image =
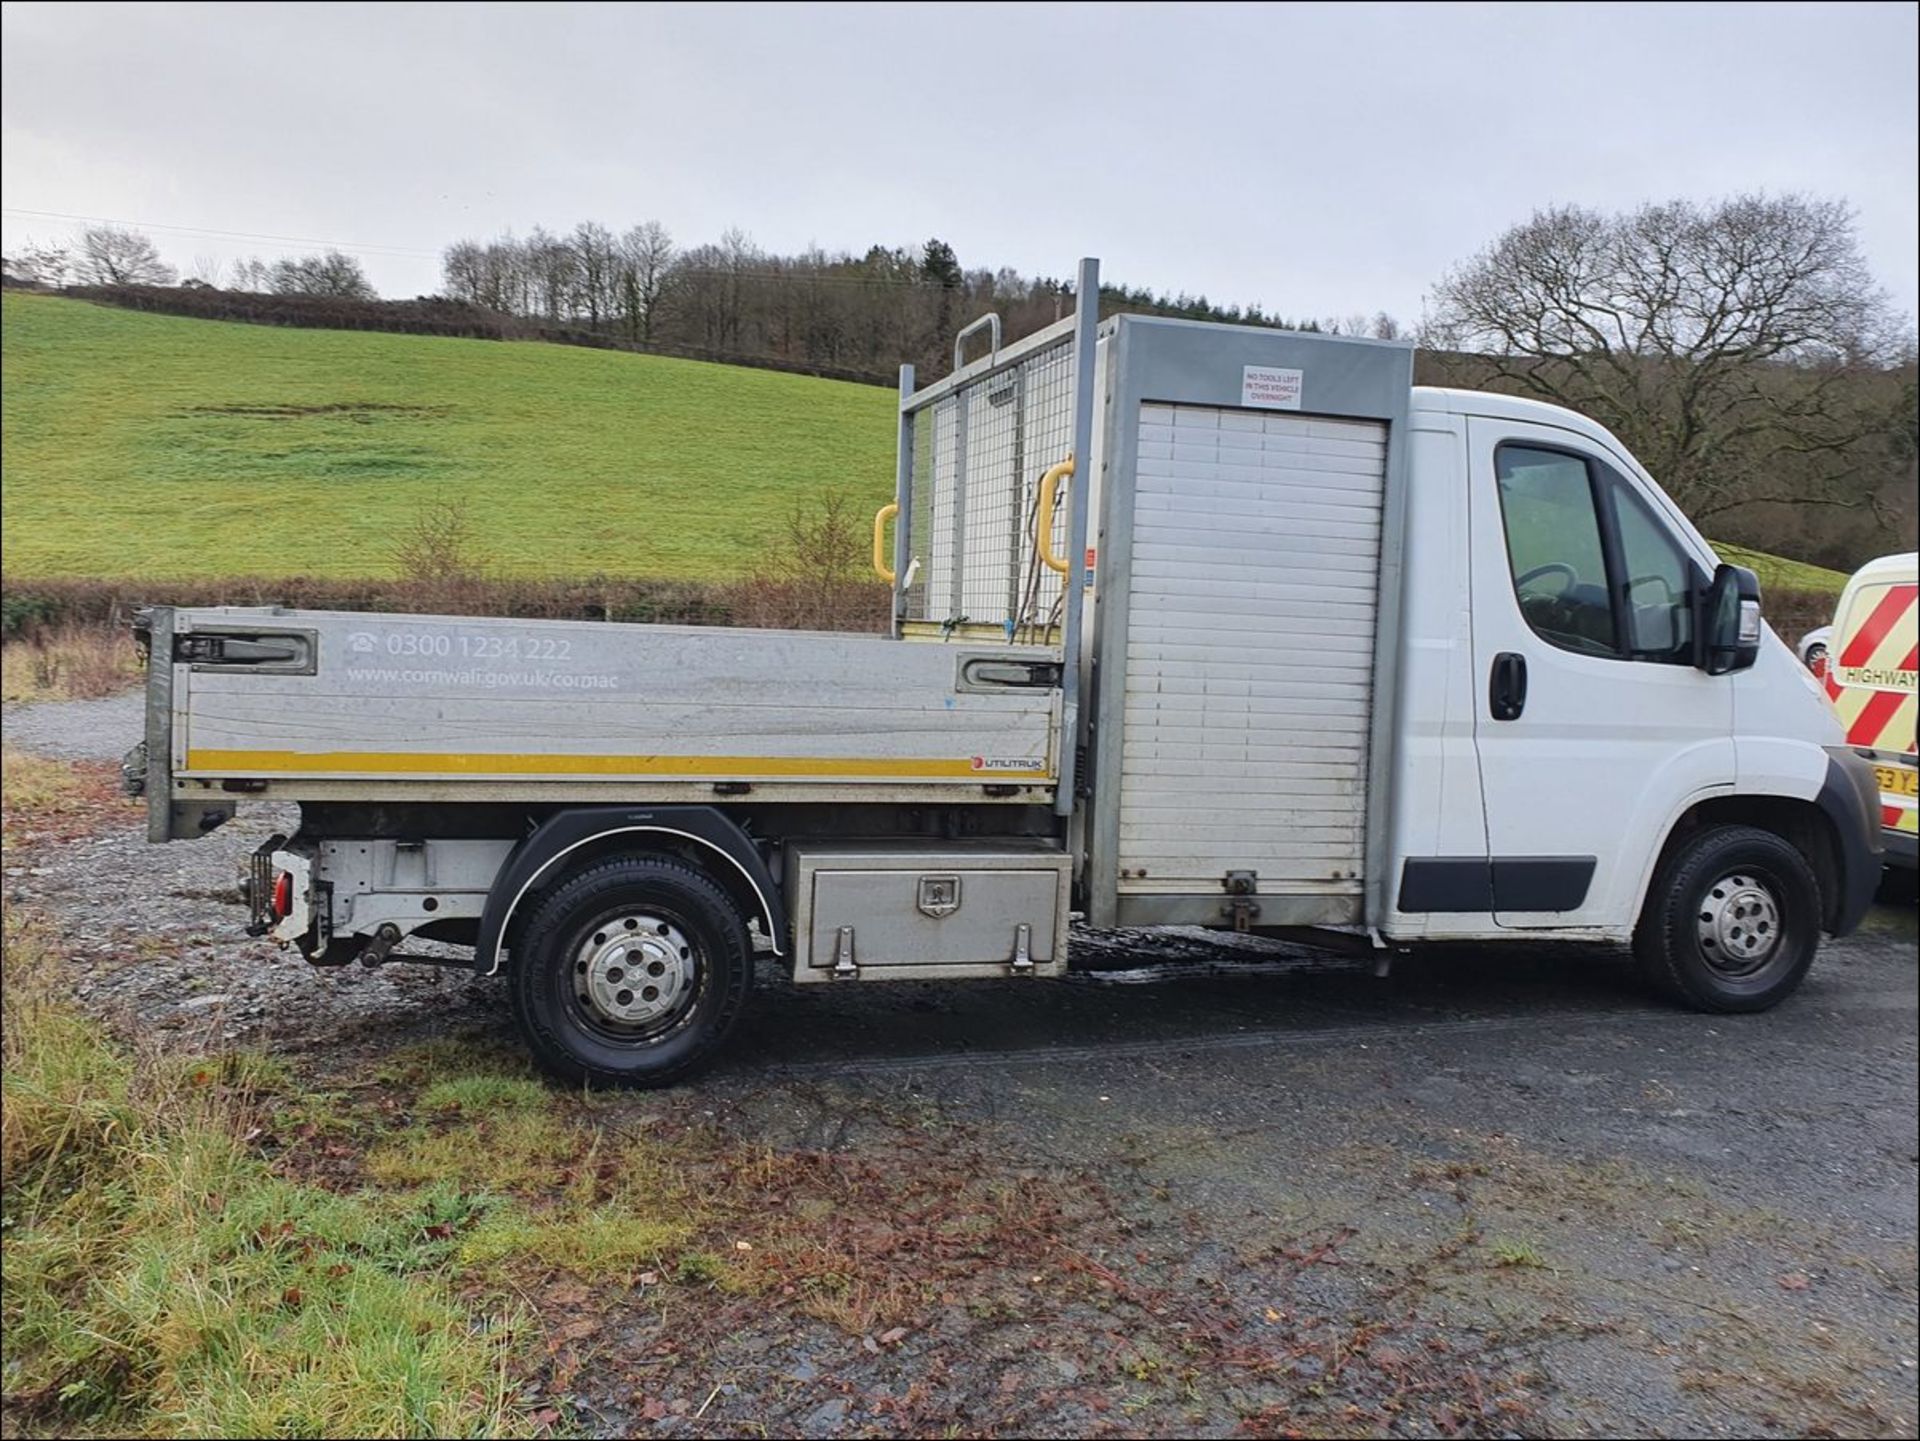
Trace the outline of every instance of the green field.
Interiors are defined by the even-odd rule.
[[[42,295],[4,295],[4,552],[7,577],[390,576],[394,535],[438,497],[463,497],[501,572],[518,575],[725,579],[749,574],[799,503],[839,490],[867,512],[892,495],[894,462],[893,394],[883,389],[738,367],[552,345],[281,328],[152,315]]]
[[[1764,590],[1780,588],[1827,593],[1837,598],[1849,579],[1846,573],[1737,546],[1715,542],[1715,548],[1723,561],[1748,567],[1756,572]]]
[[[771,546],[782,544],[793,509],[835,490],[853,497],[860,515],[892,495],[893,395],[882,389],[745,368],[560,346],[259,326],[144,314],[42,295],[4,295],[4,556],[8,578],[376,577],[394,574],[393,538],[428,505],[460,496],[501,574],[723,580],[746,576]],[[1726,545],[1724,557],[1755,567],[1767,587],[1839,593],[1844,574]]]

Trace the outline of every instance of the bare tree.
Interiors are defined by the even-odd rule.
[[[525,245],[526,270],[530,280],[531,300],[545,318],[557,321],[568,315],[577,283],[577,258],[568,243],[540,227],[534,227]]]
[[[1911,344],[1860,256],[1850,210],[1842,201],[1746,195],[1708,206],[1677,200],[1614,216],[1572,206],[1539,212],[1447,276],[1432,295],[1424,344],[1453,354],[1442,367],[1581,410],[1605,422],[1697,520],[1759,503],[1865,506],[1875,489],[1868,476],[1891,418],[1860,377],[1898,362]]]
[[[1377,311],[1370,316],[1357,312],[1343,317],[1330,318],[1317,322],[1311,327],[1333,335],[1388,340],[1402,339],[1401,325],[1394,317],[1383,311]],[[1245,314],[1248,323],[1263,323],[1265,318],[1257,305]]]
[[[576,313],[584,313],[590,328],[596,329],[615,312],[618,287],[618,253],[614,236],[604,225],[589,221],[578,224],[568,244],[573,256],[573,305]]]
[[[495,295],[494,308],[516,315],[531,316],[537,313],[537,297],[539,290],[535,268],[535,253],[532,242],[520,242],[510,234],[488,246],[488,285]]]
[[[448,247],[443,256],[443,281],[449,297],[510,314],[531,314],[533,288],[527,247],[509,235],[483,245],[465,239]]]
[[[668,230],[657,221],[647,221],[626,231],[619,240],[619,306],[629,338],[649,342],[653,341],[658,309],[668,289],[675,248]]]
[[[43,246],[29,241],[11,255],[4,257],[5,275],[17,282],[58,288],[64,285],[73,268],[73,258],[68,248],[56,246]]]
[[[338,250],[330,250],[318,255],[283,259],[273,265],[270,276],[270,287],[275,294],[327,296],[366,300],[377,298],[377,294],[358,260]]]
[[[97,226],[86,229],[82,235],[76,271],[82,283],[100,285],[172,285],[177,273],[162,260],[152,240],[140,232],[114,226]]]
[[[860,569],[862,528],[852,497],[838,491],[821,493],[809,504],[797,501],[788,517],[786,543],[772,547],[748,584],[750,606],[757,612],[753,623],[826,630],[855,630],[872,628],[874,585]]]
[[[237,291],[257,293],[266,293],[271,287],[271,268],[258,255],[235,261],[232,265],[232,288]]]
[[[483,254],[483,297],[482,303],[514,315],[532,316],[538,313],[535,279],[531,244],[508,233],[486,244]]]
[[[443,289],[449,298],[475,304],[482,304],[487,266],[485,248],[471,240],[460,240],[448,246],[442,256]]]
[[[747,285],[751,270],[765,259],[748,234],[737,227],[731,227],[722,234],[720,244],[705,246],[683,255],[677,278],[686,279],[695,301],[704,344],[710,348],[732,351],[740,346]]]
[[[193,258],[192,266],[182,283],[216,289],[220,288],[226,271],[226,266],[219,256],[208,253],[198,253]]]
[[[482,540],[465,498],[440,493],[423,500],[415,512],[394,537],[389,554],[402,579],[421,583],[470,581],[486,575],[494,560]]]

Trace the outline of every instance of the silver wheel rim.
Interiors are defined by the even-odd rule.
[[[1748,976],[1765,966],[1781,945],[1780,906],[1769,886],[1750,872],[1736,871],[1719,879],[1703,893],[1697,923],[1697,936],[1703,956],[1714,969],[1731,976]]]
[[[645,911],[620,913],[593,928],[576,952],[573,969],[574,991],[583,1010],[597,1023],[621,1031],[655,1029],[690,1005],[697,992],[697,961],[692,943],[676,925]]]

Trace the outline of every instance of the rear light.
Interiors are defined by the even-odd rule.
[[[290,915],[292,908],[292,898],[293,878],[290,872],[282,871],[277,874],[273,886],[271,902],[271,910],[274,918],[282,920]]]

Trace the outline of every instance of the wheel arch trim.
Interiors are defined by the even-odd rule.
[[[777,956],[784,956],[785,912],[780,890],[751,840],[737,823],[710,807],[670,807],[639,811],[624,809],[570,809],[548,817],[516,847],[491,887],[481,919],[473,960],[475,973],[490,977],[500,972],[507,929],[527,894],[569,856],[586,846],[616,835],[664,835],[686,841],[726,860],[757,900],[760,919]]]
[[[1745,824],[1769,831],[1801,849],[1822,883],[1822,930],[1843,937],[1857,927],[1871,903],[1881,861],[1870,834],[1871,814],[1862,797],[1872,788],[1871,769],[1843,748],[1829,748],[1821,784],[1815,792],[1800,795],[1775,787],[1748,789],[1717,787],[1688,796],[1669,819],[1641,877],[1633,913],[1635,924],[1649,903],[1654,882],[1677,841],[1702,825],[1718,823]],[[1812,824],[1830,849],[1828,855],[1809,849]]]
[[[1871,905],[1885,857],[1879,818],[1880,793],[1874,770],[1864,757],[1848,747],[1827,747],[1828,765],[1815,803],[1831,825],[1840,869],[1837,902],[1829,927],[1835,936],[1843,936],[1857,929]]]

